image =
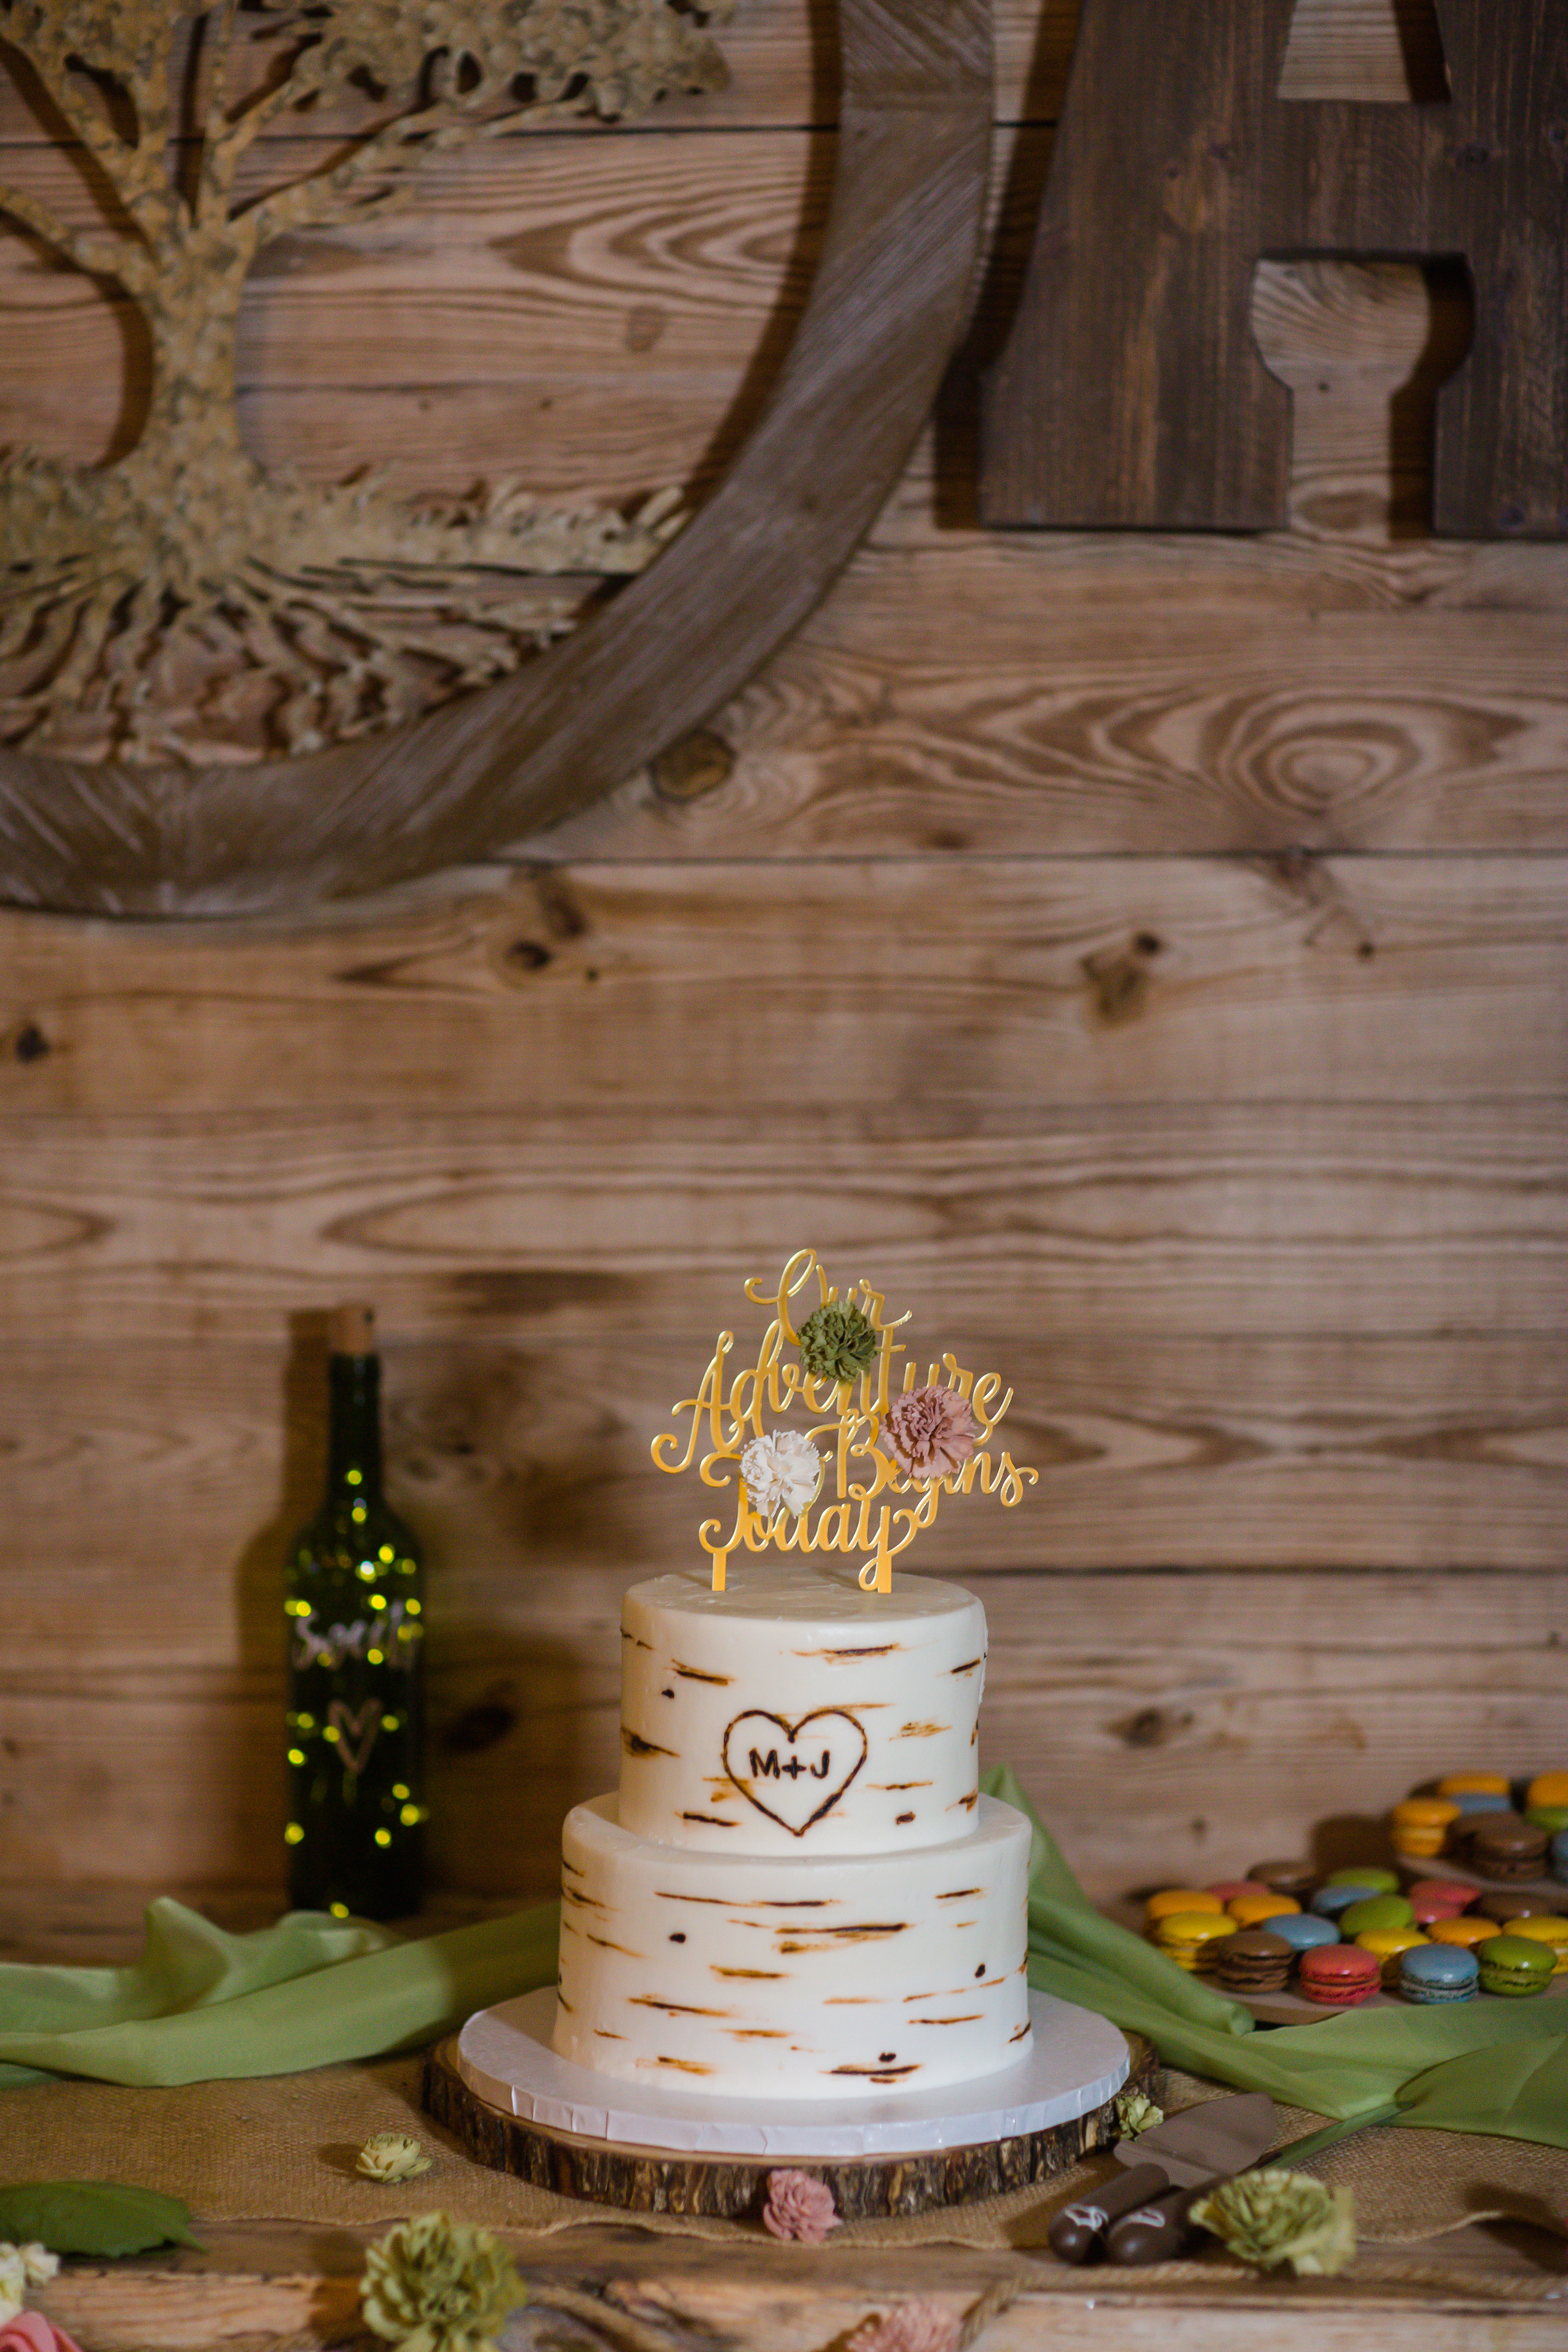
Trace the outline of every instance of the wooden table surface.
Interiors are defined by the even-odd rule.
[[[1068,2347],[1079,2352],[1252,2352],[1273,2347],[1338,2352],[1557,2352],[1568,2340],[1568,2236],[1509,2223],[1471,2224],[1421,2245],[1363,2245],[1350,2273],[1334,2281],[1258,2277],[1211,2247],[1201,2259],[1149,2271],[1069,2270],[1044,2251],[889,2242],[814,2248],[660,2234],[628,2221],[509,2239],[531,2300],[507,2328],[503,2352],[547,2343],[629,2352],[836,2352],[862,2320],[900,2302],[929,2295],[961,2315],[989,2296],[994,2310],[974,2338],[988,2352]],[[372,2229],[196,2214],[204,2251],[168,2250],[110,2264],[73,2260],[36,2302],[88,2352],[299,2352],[376,2343],[359,2325],[358,2287]],[[132,1957],[141,1941],[132,1913],[107,1889],[45,1890],[17,1907],[0,1943],[6,1958],[118,1961]],[[263,1913],[206,1889],[205,1907],[237,1927],[260,1924]],[[422,1920],[424,1928],[458,1924],[488,1906],[456,1902]],[[128,2156],[106,2133],[101,2172],[112,2175]],[[7,2168],[26,2178],[13,2151]]]

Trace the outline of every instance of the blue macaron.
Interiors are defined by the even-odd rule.
[[[1334,1943],[1340,1940],[1339,1930],[1331,1920],[1310,1912],[1270,1917],[1266,1924],[1267,1931],[1287,1942],[1296,1953]]]
[[[1405,2000],[1423,2005],[1465,2001],[1477,1997],[1480,1967],[1474,1950],[1461,1946],[1431,1943],[1414,1947],[1399,1956],[1398,1990]]]
[[[1568,1883],[1568,1829],[1554,1834],[1551,1847],[1551,1865],[1552,1875],[1560,1882]]]
[[[1311,1908],[1314,1913],[1327,1919],[1335,1920],[1352,1905],[1369,1899],[1380,1891],[1375,1885],[1332,1885],[1321,1887],[1311,1897]]]
[[[1464,1791],[1453,1795],[1448,1801],[1458,1807],[1461,1814],[1479,1814],[1510,1811],[1510,1799],[1499,1791]]]

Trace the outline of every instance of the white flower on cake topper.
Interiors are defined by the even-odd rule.
[[[751,1440],[741,1454],[740,1467],[752,1507],[769,1524],[781,1507],[794,1516],[807,1509],[821,1489],[824,1469],[823,1456],[803,1433],[785,1430]]]

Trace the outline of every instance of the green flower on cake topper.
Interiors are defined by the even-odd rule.
[[[851,1300],[830,1300],[816,1309],[800,1326],[798,1343],[801,1362],[807,1374],[842,1383],[852,1382],[873,1367],[880,1351],[877,1329],[862,1307]]]
[[[711,1560],[713,1590],[724,1590],[728,1558],[737,1549],[868,1554],[859,1570],[863,1589],[889,1591],[892,1562],[935,1519],[942,1496],[983,1491],[1012,1508],[1038,1475],[1003,1450],[994,1460],[991,1440],[1013,1400],[996,1373],[974,1374],[949,1351],[928,1365],[923,1383],[910,1357],[894,1391],[893,1359],[908,1352],[896,1336],[910,1316],[886,1320],[883,1296],[864,1280],[845,1294],[830,1285],[814,1250],[795,1252],[772,1290],[754,1279],[745,1285],[748,1299],[773,1311],[755,1359],[726,1380],[726,1359],[736,1345],[733,1332],[722,1331],[697,1393],[677,1402],[674,1413],[692,1415],[683,1449],[675,1431],[655,1438],[651,1456],[659,1469],[677,1475],[696,1462],[704,1486],[738,1488],[732,1524],[710,1518],[699,1532]],[[763,1414],[786,1415],[799,1403],[809,1422],[805,1431],[765,1427]],[[817,1298],[796,1328],[790,1303],[810,1285]],[[699,1441],[705,1426],[709,1447],[699,1458]]]

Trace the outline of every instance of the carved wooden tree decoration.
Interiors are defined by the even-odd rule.
[[[241,446],[234,352],[243,288],[258,253],[288,232],[381,213],[405,200],[431,156],[561,115],[635,115],[669,89],[711,89],[725,71],[700,17],[655,0],[7,0],[0,37],[25,57],[114,194],[123,225],[89,234],[72,229],[28,193],[0,185],[0,206],[82,269],[119,284],[144,318],[152,352],[151,399],[140,440],[120,463],[88,471],[22,453],[0,471],[0,558],[10,575],[0,615],[0,740],[142,761],[315,749],[501,674],[573,623],[589,576],[639,571],[679,520],[678,493],[656,495],[632,523],[605,511],[547,512],[505,484],[462,501],[414,508],[360,480],[334,490],[264,472]],[[361,83],[379,97],[381,121],[309,177],[258,194],[242,192],[241,173],[261,131],[315,101],[344,99]],[[248,98],[230,99],[239,43],[264,43],[272,71]],[[174,66],[195,40],[200,120],[186,125]],[[200,152],[187,186],[171,167],[171,138],[189,128]]]
[[[357,696],[384,710],[385,654],[370,645],[346,670],[333,651],[324,717],[347,709],[353,740],[250,764],[225,760],[178,772],[0,743],[0,895],[19,903],[112,914],[225,916],[299,908],[494,855],[615,788],[718,709],[819,603],[892,489],[963,330],[983,224],[993,94],[988,0],[838,0],[841,91],[834,199],[810,296],[767,404],[725,477],[649,567],[587,615],[580,627],[492,682],[391,726],[369,723]],[[294,12],[254,6],[199,12],[220,56],[243,28],[293,46],[289,68],[334,89],[370,45],[353,27],[417,26],[405,49],[374,51],[394,88],[419,87],[407,120],[336,173],[262,199],[263,219],[281,220],[289,206],[381,202],[424,144],[490,135],[525,105],[621,109],[715,65],[691,9],[648,0],[495,0],[467,16],[433,0],[322,0]],[[154,131],[128,141],[71,74],[68,39],[49,35],[43,8],[11,0],[6,24],[56,87],[80,137],[106,152],[156,228],[175,200],[131,158],[158,144]],[[153,696],[155,635],[125,627],[114,604],[81,598],[75,583],[56,599],[60,666],[134,673],[123,697],[128,733]],[[146,0],[118,16],[107,0],[87,27],[150,122],[160,121],[163,19]],[[259,589],[247,622],[309,652],[353,611],[357,565],[338,559],[327,611],[308,603],[323,583],[308,571],[289,625]],[[66,246],[83,267],[121,260],[134,272],[154,248],[141,227],[122,249]],[[501,90],[495,43],[517,37],[531,84],[519,102]],[[231,194],[203,216],[220,242],[247,214]],[[218,143],[258,130],[223,109],[212,116]],[[16,216],[53,238],[65,226],[18,204]],[[651,539],[669,520],[644,513],[637,527]],[[302,571],[290,541],[273,570]],[[168,485],[142,530],[170,514]],[[307,739],[320,697],[295,719]],[[214,570],[196,551],[187,574]]]

